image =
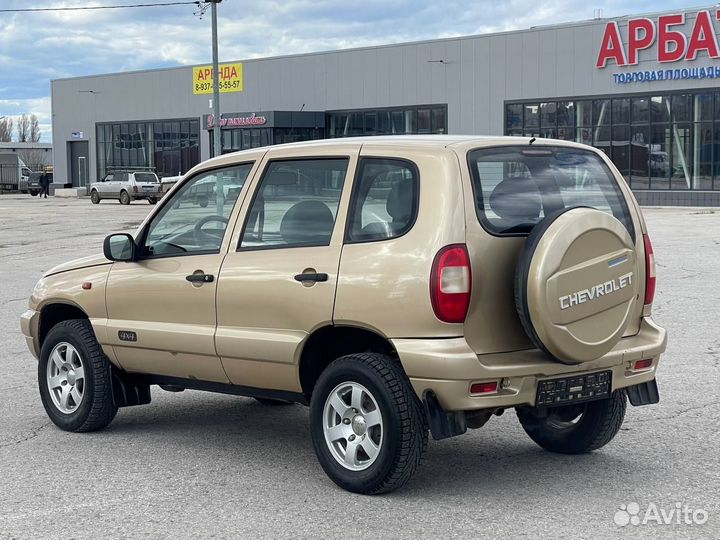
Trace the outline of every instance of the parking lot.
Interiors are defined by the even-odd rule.
[[[0,368],[4,381],[0,388],[0,538],[194,537],[409,537],[601,538],[632,537],[720,538],[720,333],[718,329],[720,265],[720,212],[703,209],[647,209],[645,213],[657,260],[658,288],[654,310],[656,320],[669,330],[670,341],[658,373],[660,405],[629,409],[621,432],[611,444],[588,456],[562,456],[541,451],[522,431],[512,410],[459,438],[431,442],[423,465],[405,488],[387,496],[369,497],[350,494],[335,486],[324,474],[313,453],[306,407],[265,407],[250,399],[190,391],[172,395],[154,387],[152,405],[122,409],[107,430],[90,434],[70,434],[55,428],[45,415],[36,386],[36,365],[19,330],[19,318],[36,281],[55,264],[100,251],[106,233],[133,230],[153,207],[142,201],[125,207],[112,200],[93,206],[89,200],[38,199],[27,196],[1,196],[0,201]],[[673,516],[670,524],[615,525],[616,513],[637,502],[643,515],[650,504],[667,514],[679,505],[707,513],[705,524],[687,524]]]

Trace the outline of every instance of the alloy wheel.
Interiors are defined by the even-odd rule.
[[[83,399],[85,388],[85,372],[82,359],[78,351],[71,343],[61,342],[55,346],[50,354],[46,372],[47,386],[54,406],[61,412],[65,414],[70,414],[76,411]]]
[[[365,470],[375,462],[381,451],[384,435],[384,427],[382,415],[376,399],[367,388],[357,382],[344,382],[335,387],[326,399],[323,411],[323,431],[326,443],[335,460],[348,470],[356,471]]]

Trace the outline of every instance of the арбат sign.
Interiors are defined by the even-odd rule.
[[[220,75],[219,84],[221,93],[238,92],[243,91],[243,67],[242,63],[233,63],[229,64],[219,64],[219,71]],[[201,66],[193,68],[193,94],[213,94],[213,70],[212,66]]]

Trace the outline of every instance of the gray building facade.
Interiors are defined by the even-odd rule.
[[[608,153],[635,192],[641,204],[720,205],[720,53],[718,49],[719,11],[714,7],[579,22],[510,32],[347,50],[241,61],[240,90],[221,94],[223,151],[315,138],[400,133],[502,134],[568,139],[591,144]],[[160,174],[175,175],[212,156],[210,95],[197,92],[196,67],[178,68],[91,76],[52,81],[52,98],[55,182],[85,185],[114,167],[154,167]]]

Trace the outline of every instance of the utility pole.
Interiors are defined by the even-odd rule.
[[[223,0],[208,0],[212,5],[212,43],[213,65],[213,104],[214,126],[213,132],[214,138],[214,156],[219,156],[222,152],[221,129],[220,94],[220,75],[219,70],[218,47],[217,10],[217,5]]]

